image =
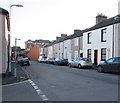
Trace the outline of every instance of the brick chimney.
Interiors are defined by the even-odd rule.
[[[96,17],[96,24],[97,24],[102,21],[107,19],[107,16],[106,16],[102,14],[98,14]]]
[[[56,40],[57,40],[61,38],[62,37],[58,37],[57,35]]]
[[[80,32],[82,30],[76,29],[74,30],[74,34]]]
[[[61,34],[62,39],[63,38],[67,36],[67,34]]]

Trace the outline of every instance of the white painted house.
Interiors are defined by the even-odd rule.
[[[83,38],[83,57],[86,57],[91,58],[92,62],[96,64],[109,58],[116,57],[120,56],[120,47],[119,49],[120,41],[120,32],[118,30],[120,29],[118,29],[120,25],[120,15],[118,15],[109,19],[105,18],[105,19],[99,22],[96,19],[97,23],[95,26],[94,26],[85,30],[84,29]]]
[[[4,10],[6,9],[0,8],[0,74],[5,74],[7,70],[9,67],[9,57],[10,51],[9,53],[10,47],[10,43],[9,45],[10,41],[9,39],[10,39],[9,31],[10,33],[10,28],[9,15],[8,11]]]
[[[64,40],[64,58],[67,59],[69,60],[67,61],[71,60],[72,56],[71,49],[71,39],[66,39],[68,40]]]

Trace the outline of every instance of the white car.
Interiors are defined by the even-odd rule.
[[[68,61],[68,63],[69,67],[73,67],[71,66],[80,68],[85,67],[91,67],[92,69],[93,65],[92,61],[88,58],[85,58],[79,57],[72,60],[73,61]]]
[[[38,61],[38,62],[45,63],[47,58],[46,56],[39,56]]]

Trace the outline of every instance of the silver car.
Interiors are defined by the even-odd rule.
[[[89,58],[85,58],[80,57],[73,59],[73,60],[68,62],[69,67],[73,67],[71,66],[80,68],[85,67],[91,67],[92,69],[93,64],[91,60]]]

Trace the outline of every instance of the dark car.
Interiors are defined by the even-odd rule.
[[[68,65],[68,59],[60,58],[56,58],[54,62],[55,65]]]
[[[22,58],[19,63],[20,65],[21,66],[28,65],[29,67],[30,63],[28,58]]]
[[[115,58],[111,58],[105,61],[98,64],[97,69],[98,72],[109,72],[116,73],[120,74],[120,57],[113,57]]]
[[[53,64],[55,60],[55,58],[50,58],[46,60],[46,63],[51,64]]]
[[[19,57],[17,57],[17,63],[18,63],[24,58],[21,56]]]

